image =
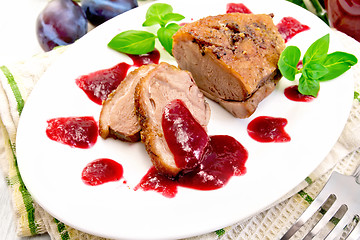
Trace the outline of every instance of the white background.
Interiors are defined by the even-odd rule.
[[[35,31],[35,24],[37,16],[49,0],[0,0],[0,65],[7,63],[25,59],[30,57],[35,54],[42,51],[37,41]]]

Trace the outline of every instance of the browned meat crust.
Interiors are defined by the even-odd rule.
[[[187,24],[183,27],[174,35],[173,54],[180,68],[191,72],[197,84],[206,96],[218,102],[236,117],[243,118],[249,117],[255,110],[259,102],[272,92],[281,76],[277,67],[277,62],[282,51],[285,47],[285,43],[273,22],[271,16],[264,14],[250,14],[233,13],[229,14],[207,17],[192,23]],[[255,94],[260,88],[265,88],[257,94]]]

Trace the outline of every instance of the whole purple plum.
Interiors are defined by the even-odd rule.
[[[97,26],[110,19],[118,15],[139,6],[137,0],[81,0],[81,6],[89,22],[94,25]]]
[[[66,45],[72,43],[86,34],[88,29],[88,25],[86,17],[80,6],[75,2],[71,0],[52,0],[47,4],[43,10],[39,15],[37,19],[36,25],[36,29],[37,37],[41,47],[46,51],[50,50],[57,46]]]

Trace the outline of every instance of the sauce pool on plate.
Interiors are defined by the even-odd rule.
[[[54,118],[47,121],[46,135],[50,139],[57,142],[68,145],[72,147],[80,148],[84,149],[92,147],[96,143],[98,135],[98,127],[96,122],[93,117],[86,116],[84,117],[64,117]]]
[[[284,89],[284,95],[290,100],[298,102],[310,102],[314,100],[316,98],[314,97],[309,95],[305,95],[301,94],[298,90],[298,85],[292,85],[294,86],[290,86]]]
[[[174,100],[167,105],[163,118],[163,126],[164,135],[173,140],[168,142],[171,150],[181,164],[186,163],[186,159],[189,155],[192,156],[191,165],[187,165],[176,177],[170,178],[159,173],[153,166],[146,174],[135,188],[135,190],[141,189],[145,191],[153,190],[161,193],[167,197],[174,197],[177,192],[177,187],[180,186],[200,190],[214,190],[223,187],[229,181],[232,176],[239,176],[246,173],[246,169],[245,164],[248,157],[248,151],[235,138],[225,135],[220,135],[208,136],[204,129],[198,124],[181,100]],[[187,139],[195,140],[199,140],[195,147],[188,148],[184,139],[174,136],[174,129]],[[201,139],[192,138],[199,134]],[[193,156],[198,156],[195,160]],[[170,118],[167,112],[170,112]]]
[[[104,100],[106,100],[109,94],[116,89],[121,82],[127,75],[128,71],[132,66],[137,67],[153,63],[157,64],[160,58],[160,54],[158,50],[155,50],[149,53],[141,55],[127,55],[133,60],[133,65],[128,64],[124,62],[119,63],[111,68],[97,71],[81,76],[75,80],[78,87],[83,90],[90,100],[100,105],[101,105]]]
[[[310,27],[306,25],[303,24],[294,18],[292,17],[284,17],[277,25],[279,32],[282,36],[284,38],[285,42],[287,42],[292,38],[299,33],[310,29]]]
[[[76,83],[79,88],[83,90],[90,100],[100,105],[101,105],[103,101],[107,99],[108,95],[114,90],[115,90],[122,80],[126,77],[128,70],[131,66],[129,64],[122,62],[109,69],[105,69],[90,73],[90,74],[82,76],[76,79]]]
[[[160,193],[164,196],[170,198],[175,197],[178,191],[178,186],[199,190],[215,190],[225,186],[227,184],[231,177],[244,175],[246,172],[245,164],[248,157],[248,151],[235,139],[226,135],[215,135],[210,137],[209,144],[208,144],[202,157],[202,161],[193,169],[188,171],[184,171],[174,178],[170,178],[163,175],[156,170],[153,166],[141,180],[134,190],[142,189],[144,191],[155,191]]]
[[[284,118],[278,118],[266,116],[261,116],[254,119],[248,124],[247,131],[250,137],[259,142],[264,142],[262,143],[271,142],[277,142],[275,143],[284,142],[289,142],[291,139],[287,132],[283,129],[287,124],[287,120]]]
[[[88,185],[95,186],[103,184],[108,182],[120,180],[123,176],[123,169],[122,165],[115,161],[111,159],[105,158],[101,158],[88,163],[82,172],[81,177],[84,183]]]
[[[241,3],[230,3],[226,5],[226,13],[245,13],[249,14],[253,13],[243,4]]]

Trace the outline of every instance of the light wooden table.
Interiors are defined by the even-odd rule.
[[[36,19],[39,13],[43,8],[47,4],[48,0],[16,0],[6,1],[2,0],[0,3],[0,65],[25,59],[30,57],[41,50],[37,42],[35,28]],[[51,239],[48,235],[38,236],[30,238],[19,238],[16,234],[16,227],[14,215],[12,211],[12,206],[10,194],[3,175],[0,169],[0,240],[47,240]]]
[[[0,239],[3,240],[50,240],[50,239],[49,235],[45,234],[40,236],[30,237],[32,238],[24,237],[18,237],[16,233],[16,225],[15,221],[14,214],[12,211],[12,205],[9,191],[5,181],[4,177],[1,172],[0,175]]]

